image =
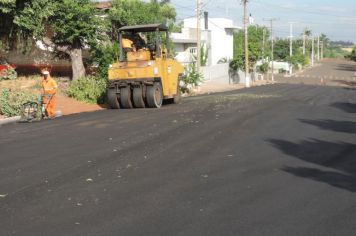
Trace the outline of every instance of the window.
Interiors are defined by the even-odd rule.
[[[195,55],[197,54],[197,48],[196,47],[192,47],[190,48],[189,49],[189,53]]]

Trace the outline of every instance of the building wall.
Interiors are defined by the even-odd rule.
[[[193,55],[196,56],[196,53],[195,53],[190,50],[195,49],[196,49],[196,44],[188,43],[175,43],[175,50],[177,55],[175,56],[176,60],[177,60],[182,63],[188,63],[192,62],[193,56]]]
[[[216,65],[220,59],[224,58],[231,59],[233,58],[233,30],[234,26],[232,20],[221,18],[211,18],[208,22],[208,28],[210,35],[209,42],[207,39],[207,44],[210,44],[210,56],[211,56],[210,60],[212,65]],[[194,18],[184,19],[184,28],[196,28],[196,19]],[[200,25],[203,30],[205,24],[203,18]],[[205,35],[204,33],[204,29],[201,36]]]
[[[205,81],[211,81],[217,83],[225,84],[229,84],[229,76],[228,72],[229,70],[229,66],[226,62],[225,64],[219,64],[212,66],[203,67],[201,68],[203,76]]]
[[[40,73],[40,69],[48,66],[52,68],[51,72],[53,75],[64,76],[71,76],[72,72],[71,63],[69,59],[60,59],[56,58],[52,52],[42,50],[35,46],[34,45],[28,53],[24,53],[20,50],[16,50],[10,51],[4,55],[4,56],[8,62],[16,65],[16,69],[19,74],[24,75],[36,74]]]

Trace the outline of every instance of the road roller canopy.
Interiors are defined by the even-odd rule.
[[[121,32],[129,32],[134,33],[143,32],[147,32],[164,31],[168,31],[168,27],[166,25],[162,24],[146,24],[148,25],[144,25],[126,26],[122,27],[118,30]]]

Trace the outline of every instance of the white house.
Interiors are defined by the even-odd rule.
[[[223,18],[208,18],[206,14],[204,18],[201,21],[201,33],[202,45],[204,45],[205,49],[208,53],[208,58],[207,65],[216,65],[222,59],[233,59],[233,32],[242,28],[235,26],[232,20]],[[195,18],[189,18],[184,20],[184,24],[181,33],[171,33],[172,40],[175,45],[177,54],[176,59],[183,63],[188,63],[194,60],[194,56],[196,56],[197,50],[197,22]]]

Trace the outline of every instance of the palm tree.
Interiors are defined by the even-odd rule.
[[[305,28],[302,34],[303,36],[304,38],[305,36],[306,45],[305,43],[306,50],[307,52],[311,50],[311,44],[310,40],[312,36],[312,32],[311,29],[307,28]]]

